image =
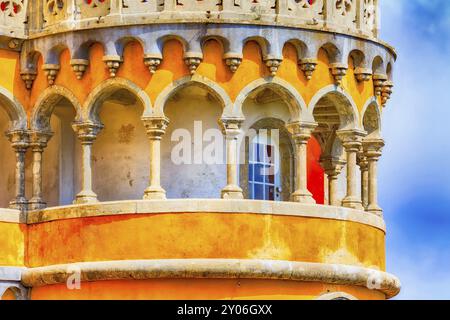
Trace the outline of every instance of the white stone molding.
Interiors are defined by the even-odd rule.
[[[72,274],[71,270],[81,270],[81,282],[108,280],[137,280],[160,279],[253,279],[267,280],[281,280],[301,282],[318,282],[337,285],[344,285],[357,286],[371,290],[375,290],[384,293],[387,298],[392,298],[399,293],[401,285],[399,280],[392,275],[378,270],[355,266],[333,264],[313,263],[275,260],[248,260],[226,259],[175,259],[171,260],[129,260],[123,261],[89,262],[41,267],[28,269],[22,272],[22,283],[27,287],[38,287],[55,284],[65,283]],[[376,289],[372,285],[372,279],[377,279]]]
[[[267,215],[301,217],[325,219],[329,219],[339,221],[348,221],[370,226],[385,232],[385,224],[383,218],[376,215],[368,214],[367,212],[355,210],[350,208],[305,204],[290,202],[280,202],[248,200],[196,199],[169,199],[161,201],[143,201],[145,200],[105,202],[89,204],[65,206],[32,211],[28,211],[28,223],[31,224],[55,221],[69,219],[77,219],[81,218],[135,214],[139,215],[152,214],[202,213],[225,214],[234,214],[249,213]]]
[[[347,300],[354,301],[358,300],[357,298],[351,295],[344,292],[332,292],[330,293],[326,293],[321,295],[317,298],[315,300],[331,301],[332,300]]]
[[[27,268],[11,267],[0,267],[0,300],[2,300],[2,296],[4,295],[6,291],[11,290],[14,295],[16,300],[28,300],[29,296],[29,292],[27,288],[23,286],[21,282],[22,274]]]

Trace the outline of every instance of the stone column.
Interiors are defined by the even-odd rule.
[[[227,186],[223,189],[221,193],[223,199],[244,199],[242,187],[241,189],[238,182],[238,139],[241,132],[240,127],[243,119],[222,119],[221,123],[226,142],[226,153],[227,175]]]
[[[361,196],[362,206],[366,209],[367,209],[368,203],[369,190],[368,185],[369,181],[369,177],[368,162],[366,156],[361,152],[359,153],[358,154],[358,164],[360,168],[361,174]]]
[[[148,135],[150,144],[150,186],[145,190],[144,197],[145,200],[162,200],[166,199],[166,191],[161,186],[161,144],[161,140],[166,131],[167,127],[169,123],[169,119],[162,117],[155,118],[151,117],[146,117],[142,119]]]
[[[288,124],[287,128],[291,132],[295,145],[295,151],[296,155],[295,157],[296,165],[295,163],[296,171],[295,184],[297,189],[291,196],[291,201],[296,202],[314,204],[316,203],[307,187],[307,146],[312,133],[317,126],[315,123],[303,123],[299,122]]]
[[[362,144],[362,140],[366,133],[356,130],[342,130],[337,132],[338,136],[340,139],[347,155],[347,193],[346,197],[342,200],[342,206],[359,210],[363,210],[361,198],[357,194],[357,155],[360,149]]]
[[[328,191],[329,199],[328,204],[332,206],[340,206],[341,204],[337,198],[338,186],[338,178],[341,172],[344,165],[345,165],[345,161],[343,161],[339,158],[330,156],[325,158],[321,159],[321,164],[327,176],[328,180]]]
[[[23,210],[27,209],[28,202],[25,196],[25,154],[29,146],[29,133],[24,130],[15,130],[7,133],[9,139],[15,152],[16,158],[15,181],[15,197],[10,203],[10,208],[14,209]]]
[[[30,202],[30,210],[37,210],[45,208],[46,204],[43,199],[42,172],[42,155],[44,150],[47,146],[48,141],[50,140],[53,134],[50,132],[31,132],[31,146],[33,154],[33,166],[32,170],[33,182],[33,196]]]
[[[78,204],[98,203],[97,194],[93,192],[92,183],[92,146],[103,126],[103,125],[96,123],[89,122],[87,123],[75,123],[73,127],[79,138],[81,142],[82,148],[82,189],[80,193],[76,196],[74,203]]]
[[[377,171],[377,165],[378,161],[382,154],[382,149],[385,145],[383,139],[368,139],[363,142],[364,152],[368,162],[368,202],[367,211],[377,215],[382,216],[383,210],[379,207],[378,202],[378,194]]]

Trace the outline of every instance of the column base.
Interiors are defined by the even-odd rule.
[[[244,199],[243,191],[239,186],[235,185],[229,185],[225,187],[221,192],[222,199],[233,199],[237,200]]]
[[[150,187],[146,189],[144,193],[144,200],[166,200],[166,192],[163,188],[159,187]]]
[[[295,191],[291,196],[291,201],[294,202],[308,204],[316,204],[316,202],[309,191]]]
[[[32,198],[29,203],[29,206],[30,210],[39,210],[43,209],[47,207],[47,204],[40,198]]]
[[[23,197],[12,200],[9,205],[10,210],[11,209],[21,210],[21,211],[29,209],[28,208],[28,202],[26,198]]]
[[[364,210],[364,208],[361,201],[356,198],[350,197],[352,198],[347,197],[342,200],[342,206],[344,207],[353,209],[358,210]]]
[[[383,209],[382,209],[377,205],[369,205],[367,208],[367,212],[374,214],[381,217],[383,216]]]
[[[85,204],[98,203],[97,195],[93,192],[82,192],[77,195],[75,201],[72,203],[77,204]]]

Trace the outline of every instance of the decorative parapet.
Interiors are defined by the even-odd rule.
[[[27,16],[27,12],[28,0],[10,0],[6,1],[2,0],[4,1],[0,1],[0,36],[6,36],[14,38],[26,38]]]
[[[174,23],[231,23],[277,25],[326,30],[343,33],[348,33],[371,38],[377,38],[378,32],[378,0],[220,0],[216,1],[204,0],[125,0],[121,1],[113,0],[38,0],[30,2],[25,0],[0,1],[0,35],[24,38],[28,32],[31,36],[40,34],[122,25]]]

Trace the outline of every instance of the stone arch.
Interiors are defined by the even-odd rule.
[[[63,98],[67,99],[74,108],[76,112],[76,116],[75,121],[80,122],[83,120],[82,115],[82,108],[80,103],[76,96],[68,89],[62,86],[55,85],[48,88],[44,90],[38,98],[35,104],[31,117],[30,126],[32,130],[41,131],[50,131],[50,119],[54,108],[57,103]]]
[[[5,110],[10,120],[10,130],[25,130],[27,127],[27,115],[23,106],[14,96],[10,91],[0,86],[0,107]]]
[[[351,295],[344,292],[334,292],[332,293],[328,293],[321,295],[315,299],[318,300],[329,300],[327,301],[336,300],[349,300],[351,301],[358,300],[357,298]]]
[[[385,64],[383,58],[379,56],[375,56],[372,62],[372,69],[374,74],[380,74],[384,75],[386,73]]]
[[[234,104],[234,112],[239,115],[243,115],[243,105],[248,96],[256,90],[260,90],[266,88],[273,90],[277,94],[278,94],[283,101],[288,106],[291,116],[290,122],[302,121],[307,122],[314,122],[314,118],[307,111],[306,103],[303,98],[293,86],[280,78],[274,77],[276,78],[262,78],[254,81],[249,84],[243,89],[241,91],[237,97]]]
[[[222,118],[241,118],[243,114],[236,113],[233,109],[233,104],[230,98],[224,89],[219,85],[210,79],[197,75],[184,77],[175,81],[165,88],[157,97],[154,108],[153,116],[158,117],[165,117],[164,109],[167,102],[175,93],[184,88],[191,85],[196,85],[204,89],[214,96],[213,97],[217,99],[221,105],[223,111]]]
[[[314,118],[314,111],[320,101],[324,98],[328,98],[333,104],[335,106],[340,118],[340,129],[362,129],[362,127],[359,118],[359,112],[355,102],[351,96],[343,89],[334,85],[329,85],[319,90],[311,100],[309,104],[308,110],[310,117]]]
[[[111,79],[105,80],[92,91],[84,103],[84,114],[82,120],[85,121],[89,121],[95,123],[101,123],[99,116],[99,109],[105,100],[118,89],[125,89],[135,95],[142,104],[144,108],[143,117],[147,117],[152,115],[152,107],[150,99],[146,92],[136,84],[129,80],[120,78]]]
[[[375,97],[372,97],[366,102],[362,110],[361,115],[361,126],[368,134],[368,136],[372,137],[377,138],[381,137],[381,128],[382,124],[381,117],[381,107]]]
[[[258,36],[252,36],[243,40],[243,48],[249,42],[253,41],[257,43],[258,44],[261,51],[262,56],[263,60],[266,59],[271,52],[270,48],[271,48],[269,41],[269,40],[264,37]]]
[[[357,67],[364,68],[366,67],[366,57],[363,51],[357,49],[353,49],[349,54],[348,58],[351,59],[349,58],[353,59],[353,62],[354,68],[359,68]]]

